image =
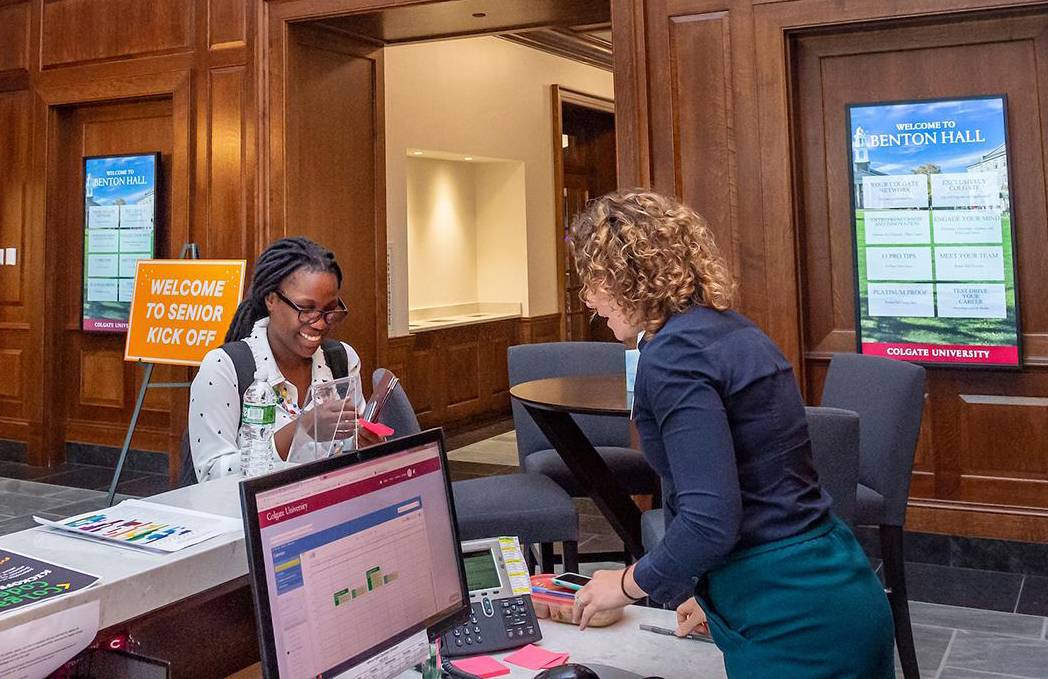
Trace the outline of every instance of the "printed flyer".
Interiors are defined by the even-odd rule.
[[[154,153],[128,156],[91,157],[84,159],[85,195],[84,219],[83,330],[93,332],[126,332],[137,261],[154,258],[155,241],[157,175],[160,155]]]
[[[919,363],[1016,367],[1021,364],[1015,274],[1014,231],[1010,206],[1005,97],[988,97],[896,103],[855,104],[848,107],[857,301],[857,333],[860,352]]]
[[[75,592],[97,583],[98,577],[55,564],[38,560],[18,553],[0,549],[0,615],[19,608]]]

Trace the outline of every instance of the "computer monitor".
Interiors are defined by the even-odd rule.
[[[432,638],[449,629],[468,612],[469,600],[461,559],[442,430],[434,429],[359,451],[303,465],[241,482],[247,549],[259,634],[263,671],[266,678],[334,677],[366,662],[387,666],[393,661],[374,657],[396,647],[396,653],[427,629]]]

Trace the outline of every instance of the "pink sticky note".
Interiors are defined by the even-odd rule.
[[[510,669],[490,656],[477,656],[477,657],[455,660],[452,664],[461,670],[485,679],[505,675],[510,673]]]
[[[546,669],[559,666],[567,663],[569,656],[570,655],[566,653],[562,653],[557,655],[547,663],[544,667]]]
[[[506,661],[528,669],[538,670],[543,669],[560,664],[567,658],[567,654],[551,652],[545,649],[530,644],[503,659]]]
[[[392,435],[394,431],[392,428],[379,422],[372,422],[362,419],[358,419],[357,421],[360,427],[368,431],[377,436],[384,437]]]

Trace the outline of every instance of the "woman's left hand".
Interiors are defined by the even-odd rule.
[[[602,611],[624,607],[634,602],[623,595],[622,586],[623,569],[610,571],[606,570],[599,570],[594,573],[590,582],[576,593],[573,611],[573,622],[579,625],[579,630],[584,630],[594,615]],[[627,575],[627,580],[632,580]]]

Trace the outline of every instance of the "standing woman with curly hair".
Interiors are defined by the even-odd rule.
[[[830,512],[830,499],[821,488],[813,464],[804,405],[790,365],[772,341],[750,321],[731,309],[735,286],[703,217],[671,198],[640,190],[609,194],[595,201],[573,224],[570,238],[586,304],[602,316],[620,341],[644,331],[635,388],[634,415],[645,456],[662,479],[667,527],[662,543],[632,566],[621,571],[599,571],[576,598],[575,618],[583,628],[594,613],[645,598],[677,605],[680,636],[694,629],[708,630],[723,653],[728,677],[888,679],[893,676],[893,626],[887,597],[850,529]]]

